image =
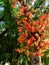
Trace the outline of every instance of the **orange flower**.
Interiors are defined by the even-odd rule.
[[[42,17],[43,21],[46,17],[46,15],[43,15]]]
[[[45,46],[46,44],[49,48],[49,41],[45,41]]]
[[[24,41],[25,39],[20,37],[19,39],[18,37],[18,42],[20,43],[24,43]]]
[[[32,18],[33,14],[32,16],[32,12],[29,12],[29,18]]]
[[[28,29],[27,26],[29,25],[25,24],[27,25],[23,25],[24,29]]]
[[[31,31],[33,32],[31,33],[35,32],[35,30],[33,26]]]
[[[23,52],[24,52],[25,49],[24,48],[20,48],[20,51]]]
[[[20,10],[20,15],[24,15],[24,7],[21,7]]]
[[[29,47],[30,46],[26,45],[26,49],[29,49]]]
[[[36,39],[33,37],[31,37],[31,40],[34,41]]]
[[[38,29],[40,33],[43,31],[42,28],[40,28]]]
[[[26,12],[26,16],[30,15],[28,14],[30,13]]]
[[[35,53],[39,56],[43,55],[38,51]]]
[[[28,34],[22,34],[20,35],[22,39],[23,38],[24,38],[28,36]]]
[[[46,17],[46,13],[45,15],[44,12],[40,19],[41,21],[46,19],[47,15]]]
[[[34,37],[31,37],[28,41],[27,45],[28,44],[32,44],[34,40]]]
[[[14,2],[11,6],[12,6],[13,9],[15,6]]]
[[[36,33],[35,35],[38,39],[39,38],[39,34]]]
[[[23,17],[22,22],[25,24],[27,24],[27,21],[26,20],[28,19],[24,18]]]
[[[28,45],[32,43],[29,39],[27,45],[28,43]]]
[[[22,32],[22,31],[21,27],[18,27],[18,32]]]
[[[40,42],[39,45],[39,47],[43,47],[43,43]]]
[[[43,35],[40,37],[43,39],[46,37]]]
[[[29,23],[28,28],[31,32],[32,28],[32,27]]]
[[[14,50],[19,53],[20,53],[20,50],[18,49]]]
[[[17,23],[18,26],[20,24],[20,20],[18,20]]]
[[[27,49],[25,53],[28,57],[30,54],[29,49],[28,51]]]

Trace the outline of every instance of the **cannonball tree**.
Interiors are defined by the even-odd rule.
[[[21,58],[19,57],[18,61],[19,60],[17,64],[21,65],[21,62],[23,61],[25,65],[42,65],[42,63],[41,63],[41,56],[43,56],[45,51],[49,48],[49,41],[47,37],[48,36],[48,33],[49,31],[48,31],[48,27],[49,27],[49,13],[47,13],[44,11],[41,12],[39,15],[37,14],[37,15],[35,14],[36,12],[41,11],[39,9],[33,8],[33,6],[32,5],[30,5],[30,3],[32,4],[32,2],[34,2],[34,0],[8,0],[11,5],[10,7],[12,8],[12,13],[16,20],[16,25],[18,29],[18,38],[17,39],[18,42],[16,44],[18,44],[19,45],[19,47],[15,49],[16,53],[19,53],[21,57],[23,55],[23,56],[26,56],[28,61],[25,61],[28,62],[28,64],[25,64],[24,60],[26,60],[25,58],[24,60],[22,59],[22,61],[21,61]],[[41,8],[41,7],[40,7]],[[35,15],[36,15],[36,16]],[[37,16],[38,15],[38,16]],[[37,17],[36,17],[37,16]],[[20,62],[21,61],[21,62]],[[29,61],[29,62],[28,62]]]

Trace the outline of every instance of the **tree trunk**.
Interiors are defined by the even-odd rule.
[[[35,57],[31,56],[30,55],[30,60],[31,58],[29,65],[42,65],[41,60],[41,56],[33,56]]]

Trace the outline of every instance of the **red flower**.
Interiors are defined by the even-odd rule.
[[[24,15],[24,8],[22,6],[20,9],[20,15]]]
[[[39,47],[42,47],[43,45],[44,44],[40,42],[39,45]]]
[[[38,51],[35,53],[39,56],[43,55]]]
[[[32,44],[32,40],[31,42],[29,39],[27,44]]]
[[[40,28],[38,29],[40,33],[43,31],[42,28]]]
[[[46,19],[47,15],[46,17],[46,14],[43,13],[40,19],[41,21]]]
[[[34,41],[35,40],[34,37],[30,37],[32,38],[30,40]]]
[[[45,45],[49,47],[49,41],[45,41]]]
[[[29,47],[30,46],[26,45],[26,49],[29,49]]]
[[[33,26],[31,31],[34,32],[35,32],[35,30]]]
[[[18,32],[22,32],[22,31],[21,27],[18,27]]]
[[[25,49],[24,48],[20,48],[20,51],[23,52],[24,52]]]
[[[18,42],[23,44],[25,40],[25,38],[19,37],[18,40]]]
[[[18,49],[14,50],[19,53],[20,53],[20,50]]]
[[[39,36],[40,35],[36,33],[35,35],[38,39]]]
[[[46,37],[43,35],[40,37],[43,39]]]
[[[25,18],[23,18],[22,21],[24,24],[28,24]]]
[[[15,6],[14,2],[11,6],[12,6],[13,9]]]
[[[21,21],[19,20],[15,23],[17,23],[17,25],[19,25]]]
[[[22,34],[20,34],[20,37],[23,38],[27,37],[29,35],[26,33]]]
[[[43,21],[46,17],[46,15],[43,15],[42,17]]]
[[[25,21],[25,24],[22,26],[26,29],[28,29],[28,25]]]
[[[28,14],[30,13],[26,12],[26,16],[30,15]]]
[[[27,45],[28,44],[32,44],[34,40],[34,37],[31,37],[28,41]]]

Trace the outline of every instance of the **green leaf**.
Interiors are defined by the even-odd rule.
[[[2,65],[1,62],[0,65]]]

